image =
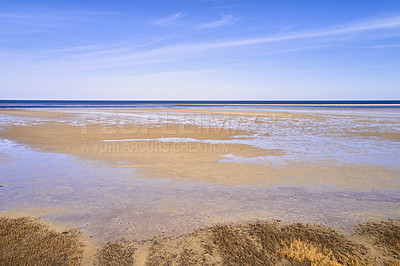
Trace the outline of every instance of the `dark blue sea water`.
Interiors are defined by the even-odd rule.
[[[400,100],[294,100],[290,101],[286,100],[254,101],[243,101],[239,100],[235,101],[214,100],[206,101],[203,100],[199,101],[189,101],[185,100],[179,101],[170,100],[150,101],[146,100],[142,101],[131,100],[127,101],[121,100],[0,100],[0,108],[86,108],[153,108],[164,107],[162,108],[185,107],[196,106],[196,107],[213,105],[224,106],[238,105],[241,106],[262,105],[266,107],[271,107],[279,105],[284,105],[287,107],[318,107],[341,108],[400,108]]]

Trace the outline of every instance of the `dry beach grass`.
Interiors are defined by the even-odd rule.
[[[37,219],[25,217],[19,218],[12,218],[0,217],[0,265],[63,265],[67,264],[72,265],[76,265],[80,263],[83,257],[83,243],[80,237],[80,233],[74,230],[72,231],[57,232],[51,229]]]
[[[98,247],[90,263],[96,265],[257,265],[395,265],[399,263],[400,245],[400,221],[389,221],[373,222],[356,226],[353,236],[344,235],[336,230],[325,226],[295,223],[291,224],[276,222],[259,222],[240,224],[217,225],[177,237],[156,237],[151,240],[140,242],[122,239],[118,241],[105,243]],[[38,219],[24,217],[20,218],[0,218],[0,265],[77,265],[82,263],[83,255],[83,242],[78,231],[58,232],[51,230]],[[366,236],[366,244],[355,241],[354,236]],[[367,242],[374,243],[370,248]]]
[[[366,224],[360,224],[355,228],[355,232],[360,235],[370,238],[373,245],[382,251],[383,255],[388,257],[388,260],[394,262],[390,259],[393,258],[399,263],[398,260],[400,260],[400,221],[394,220],[388,220],[390,221],[369,222]]]
[[[215,264],[222,265],[283,265],[287,264],[322,265],[360,265],[373,262],[373,258],[368,255],[366,248],[361,245],[353,243],[345,236],[327,227],[303,224],[282,224],[274,222],[258,222],[249,224],[233,225],[217,225],[174,240],[168,239],[154,241],[151,246],[148,261],[148,265],[175,265],[202,264],[211,265]]]

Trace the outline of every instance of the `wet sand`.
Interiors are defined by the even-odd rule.
[[[55,121],[45,121],[35,124],[13,125],[5,128],[0,132],[0,136],[28,146],[41,151],[62,153],[104,161],[114,167],[125,168],[134,168],[142,177],[170,178],[201,182],[234,185],[244,184],[277,186],[289,183],[297,185],[333,185],[356,189],[399,188],[399,170],[384,166],[369,164],[359,164],[351,162],[342,162],[339,167],[335,161],[324,161],[320,163],[294,161],[282,167],[270,164],[253,163],[264,158],[276,158],[289,153],[284,149],[274,149],[260,148],[250,144],[238,144],[238,140],[251,139],[260,134],[253,128],[246,130],[218,127],[207,125],[201,126],[170,121],[166,125],[150,122],[146,124],[110,125],[101,121],[73,126],[66,121],[61,122]],[[202,113],[236,116],[242,119],[247,116],[259,118],[264,116],[268,117],[289,119],[300,118],[327,119],[321,116],[317,116],[283,113],[239,112],[196,110],[162,110],[164,112]],[[394,140],[398,140],[399,132],[384,133],[371,131],[367,132],[348,132],[347,136],[356,135]],[[26,111],[5,111],[5,114],[32,117],[42,117],[50,112],[45,113]],[[160,112],[161,110],[145,110],[123,110],[127,112]],[[69,118],[65,113],[53,113],[55,117]],[[268,141],[269,133],[263,133],[264,141]],[[240,164],[230,158],[240,158]],[[69,116],[73,120],[74,116],[70,112]]]
[[[347,231],[358,223],[373,219],[400,218],[400,182],[398,128],[400,117],[397,113],[352,113],[347,111],[311,112],[283,110],[202,110],[128,109],[66,110],[0,110],[2,126],[0,136],[3,140],[0,154],[1,170],[0,189],[4,194],[0,197],[2,214],[31,215],[82,229],[84,233],[93,237],[97,244],[126,237],[138,240],[145,240],[161,234],[172,236],[190,232],[194,229],[222,222],[240,222],[277,219],[289,222],[306,222],[326,224]]]

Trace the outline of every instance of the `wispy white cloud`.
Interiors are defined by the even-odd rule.
[[[165,26],[168,26],[182,24],[184,21],[185,16],[186,18],[186,14],[182,11],[181,11],[172,15],[158,19],[153,21],[153,25],[154,24]]]
[[[234,15],[226,14],[221,14],[221,18],[218,20],[206,23],[199,25],[199,28],[202,29],[216,28],[224,26],[233,24],[234,23],[238,20],[238,18],[233,16]]]
[[[290,40],[312,38],[335,36],[360,33],[377,30],[383,30],[396,29],[400,28],[400,16],[392,16],[394,17],[389,17],[377,19],[370,19],[358,22],[322,29],[318,30],[298,32],[282,34],[257,38],[252,38],[222,42],[206,43],[195,45],[199,49],[203,49],[220,48],[238,46],[250,45],[274,42]]]
[[[163,58],[171,56],[176,59],[176,56],[182,54],[197,53],[203,51],[213,49],[251,45],[303,39],[311,39],[323,37],[333,37],[337,36],[350,35],[351,38],[362,38],[361,33],[373,31],[396,29],[400,28],[400,16],[381,19],[371,19],[353,23],[318,30],[280,34],[257,38],[252,38],[218,42],[194,43],[187,43],[177,44],[159,47],[154,49],[150,49],[138,52],[131,51],[126,54],[116,54],[114,60],[118,58],[125,62],[132,60],[136,60],[146,58]],[[304,48],[296,48],[288,50],[288,52],[292,52],[298,50],[304,50]],[[322,46],[310,46],[314,48],[328,47],[330,45],[324,45]],[[380,38],[379,31],[375,37]],[[367,38],[372,38],[369,34]]]
[[[107,45],[99,45],[93,44],[78,46],[68,47],[59,49],[51,50],[47,50],[41,53],[37,53],[37,55],[42,56],[65,56],[82,57],[80,58],[87,57],[105,55],[114,55],[122,53],[126,53],[131,52],[136,49],[149,49],[153,47],[163,41],[167,40],[169,38],[157,38],[159,39],[136,41],[135,43],[129,42],[125,42],[115,43]],[[1,48],[0,51],[1,54]]]
[[[381,31],[392,30],[398,30],[400,27],[400,16],[377,19],[370,19],[362,21],[318,30],[299,32],[294,32],[263,37],[219,42],[189,43],[174,44],[163,46],[157,43],[140,44],[140,43],[104,46],[91,46],[77,47],[67,50],[51,53],[48,51],[42,55],[37,53],[26,56],[28,61],[53,64],[54,63],[71,66],[71,68],[78,68],[84,70],[89,70],[119,68],[130,68],[136,66],[142,66],[154,64],[189,61],[193,61],[193,58],[197,59],[203,53],[213,49],[251,45],[303,39],[317,39],[323,37],[333,37],[328,39],[324,45],[313,45],[306,47],[301,47],[285,50],[275,52],[281,53],[292,52],[309,49],[314,49],[330,47],[332,38],[337,37],[349,36],[349,38],[362,38],[366,36],[371,39],[371,32],[373,31],[377,38],[382,37]],[[3,51],[5,55],[8,51]],[[49,62],[45,63],[50,58]]]
[[[390,44],[386,45],[380,45],[370,46],[369,48],[383,49],[392,48],[400,48],[400,44]]]

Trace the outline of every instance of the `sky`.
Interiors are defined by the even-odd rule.
[[[400,99],[400,1],[352,0],[310,0],[306,1],[270,0],[255,1],[251,0],[115,0],[111,1],[77,0],[60,1],[40,0],[0,0],[0,99],[86,99],[161,100],[165,99],[280,100],[331,99]]]

